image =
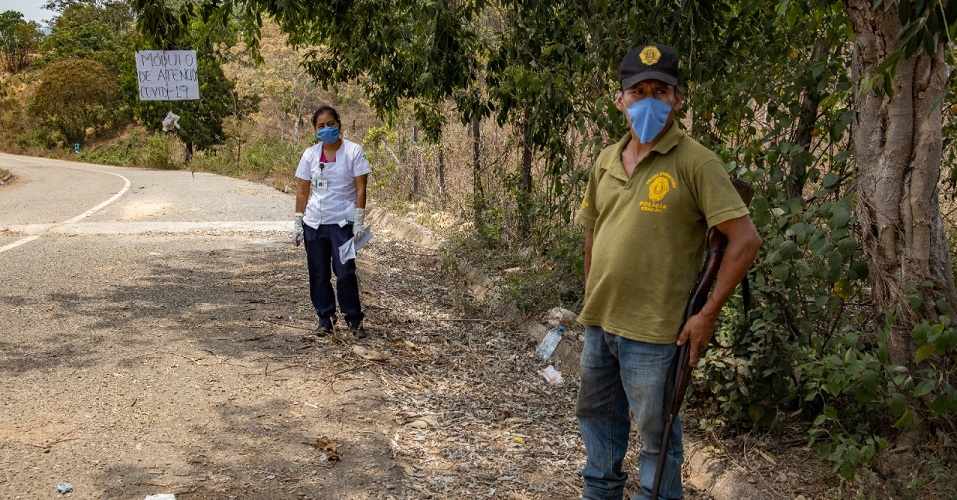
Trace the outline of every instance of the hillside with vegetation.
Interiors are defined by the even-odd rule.
[[[372,164],[370,204],[409,213],[448,238],[447,259],[482,269],[519,310],[531,317],[556,306],[580,310],[583,290],[583,232],[572,222],[595,154],[626,131],[624,116],[613,108],[617,65],[626,50],[653,37],[676,48],[683,58],[684,126],[692,136],[718,153],[730,173],[757,188],[751,215],[765,243],[749,277],[753,302],[747,311],[740,296],[733,297],[720,321],[714,345],[696,367],[690,408],[700,413],[697,430],[720,437],[797,427],[841,479],[847,496],[922,498],[957,488],[957,331],[951,319],[957,303],[953,264],[957,226],[953,205],[955,186],[953,36],[957,30],[957,3],[884,0],[739,2],[652,1],[626,9],[610,2],[451,2],[399,0],[295,2],[52,0],[56,16],[47,35],[12,11],[0,13],[0,122],[2,151],[127,166],[204,171],[251,179],[289,192],[301,150],[314,142],[310,113],[322,103],[339,108],[346,136],[362,144]],[[197,101],[138,101],[133,52],[148,49],[197,50],[202,99]],[[161,120],[170,110],[181,117],[181,127],[164,133]]]

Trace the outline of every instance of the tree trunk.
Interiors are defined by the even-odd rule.
[[[438,159],[437,172],[439,185],[440,205],[443,210],[446,208],[446,195],[445,169],[444,146],[441,142],[438,146]]]
[[[522,131],[522,149],[521,180],[519,205],[520,217],[520,235],[523,239],[527,239],[530,233],[531,222],[530,218],[532,191],[532,164],[533,154],[531,142],[529,136],[531,129],[531,109],[526,107],[520,127]]]
[[[889,335],[889,351],[893,363],[914,369],[916,347],[911,336],[913,327],[923,321],[937,323],[939,314],[948,313],[935,305],[944,300],[953,312],[957,303],[952,264],[939,206],[938,185],[942,155],[942,118],[940,106],[950,70],[943,58],[945,51],[944,42],[938,39],[934,56],[922,51],[902,61],[892,79],[893,96],[873,91],[862,94],[862,87],[867,77],[875,76],[877,65],[898,49],[897,36],[901,29],[896,5],[885,11],[883,6],[875,10],[871,0],[846,0],[846,8],[855,33],[851,70],[855,93],[859,99],[853,124],[853,150],[858,173],[859,204],[858,213],[862,228],[862,237],[870,268],[873,298],[878,316],[895,311],[900,313]],[[908,286],[927,282],[930,286],[922,287],[922,305],[912,309],[906,299]]]
[[[417,125],[413,124],[411,131],[412,150],[414,157],[413,162],[412,193],[409,201],[413,202],[419,198],[420,180],[420,168],[424,163],[424,156],[418,142],[418,132]]]
[[[473,199],[474,221],[474,227],[478,234],[483,233],[484,194],[481,179],[481,161],[480,152],[481,148],[480,125],[480,117],[474,113],[470,121],[470,130],[472,138],[473,152],[473,160],[472,164],[473,172]]]
[[[286,121],[289,115],[289,114],[285,112],[280,112],[280,142],[285,142],[285,127]]]
[[[411,188],[409,197],[409,201],[413,203],[416,202],[419,196],[420,172],[420,165],[419,165],[421,158],[415,158],[412,162],[412,170]]]
[[[242,171],[242,166],[241,162],[242,156],[243,136],[242,135],[242,125],[238,126],[237,143],[237,148],[236,165],[237,171]],[[242,123],[240,119],[240,124]],[[190,157],[192,156],[190,153]]]
[[[812,149],[812,133],[817,121],[821,94],[818,88],[818,78],[812,78],[808,80],[805,92],[802,98],[801,109],[797,126],[792,137],[791,143],[801,147],[801,154],[795,154],[791,161],[786,181],[786,191],[789,198],[803,197],[803,192],[807,179],[807,171],[806,152]],[[827,46],[825,38],[818,38],[815,43],[810,60],[811,64],[819,64],[827,55]],[[827,74],[822,74],[820,78],[827,78]]]

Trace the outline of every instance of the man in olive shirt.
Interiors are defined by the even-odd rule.
[[[577,219],[586,229],[585,253],[586,301],[579,320],[586,328],[581,363],[581,386],[576,410],[586,451],[584,499],[621,499],[628,474],[621,469],[630,433],[629,407],[634,416],[642,442],[639,473],[641,488],[635,499],[650,498],[665,419],[665,388],[668,370],[678,346],[690,341],[690,363],[694,363],[712,336],[718,312],[751,266],[761,241],[719,158],[687,135],[673,121],[683,97],[677,87],[679,82],[678,55],[664,45],[644,45],[630,51],[619,67],[621,90],[615,95],[616,108],[626,116],[631,130],[617,143],[605,148],[595,162]],[[704,258],[706,230],[714,226],[729,238],[715,288],[702,310],[681,327],[686,302]],[[683,455],[679,420],[673,426],[659,498],[680,498]]]

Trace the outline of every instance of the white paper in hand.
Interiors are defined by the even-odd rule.
[[[339,247],[340,262],[344,263],[355,258],[356,252],[368,243],[368,241],[372,239],[373,233],[370,227],[367,227],[365,234],[357,243],[353,237]]]
[[[358,251],[363,247],[372,239],[373,235],[371,227],[367,226],[365,232],[355,245],[355,250]]]

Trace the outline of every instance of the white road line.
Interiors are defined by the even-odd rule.
[[[98,205],[77,216],[63,222],[60,224],[70,224],[76,222],[92,215],[98,211],[112,203],[124,194],[130,188],[131,184],[129,179],[121,175],[115,173],[97,170],[88,170],[90,171],[109,174],[119,177],[125,181],[124,187],[117,193],[109,199]],[[73,167],[64,167],[68,169]]]
[[[66,166],[60,165],[60,168],[69,168],[112,175],[119,177],[125,181],[125,185],[120,191],[110,198],[102,203],[84,212],[77,216],[58,224],[58,225],[71,224],[90,216],[117,200],[120,197],[130,188],[131,184],[129,179],[121,175],[115,173],[99,170],[76,167]],[[40,238],[35,235],[27,237],[4,246],[0,248],[0,253],[30,242]]]
[[[35,240],[39,238],[39,236],[30,236],[9,244],[2,247],[0,247],[0,253],[17,247],[21,245]]]

